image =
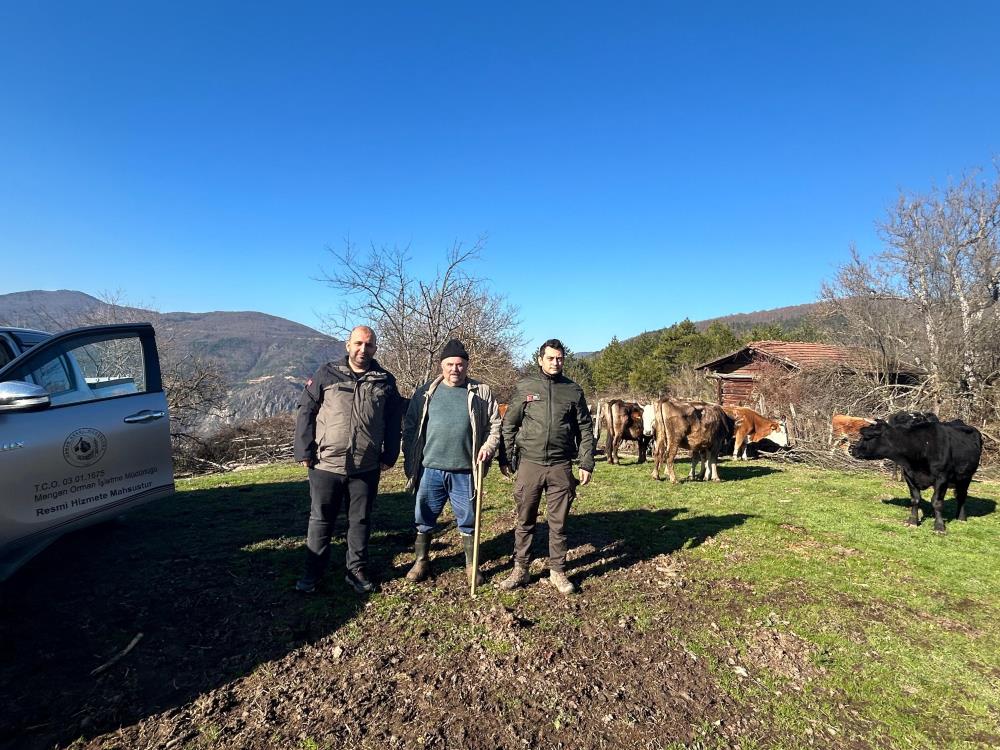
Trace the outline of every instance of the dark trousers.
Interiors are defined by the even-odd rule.
[[[514,556],[515,562],[526,567],[528,566],[541,497],[544,491],[546,499],[546,518],[549,534],[549,570],[564,572],[567,547],[565,528],[578,481],[573,475],[571,461],[545,466],[522,460],[518,466],[514,491],[515,508],[518,520],[514,536]]]
[[[372,506],[377,493],[380,474],[378,469],[358,475],[347,476],[313,468],[308,471],[311,501],[307,538],[308,554],[305,581],[316,583],[326,570],[329,558],[331,535],[335,521],[342,507],[346,508],[348,522],[346,566],[349,571],[365,567],[368,559],[368,547]]]

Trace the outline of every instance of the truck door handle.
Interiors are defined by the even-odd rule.
[[[146,423],[163,418],[165,415],[165,411],[158,411],[144,410],[132,415],[126,416],[123,421],[130,424],[139,423]]]

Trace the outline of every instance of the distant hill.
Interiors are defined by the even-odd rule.
[[[822,303],[814,302],[747,313],[740,313],[699,321],[694,324],[702,331],[706,329],[713,323],[721,323],[728,326],[736,333],[751,330],[755,325],[778,323],[787,328],[793,328],[807,319],[816,315],[821,309]]]
[[[699,331],[704,331],[716,322],[726,325],[737,334],[745,333],[757,325],[780,324],[783,328],[790,329],[817,315],[822,307],[822,303],[816,302],[746,313],[739,313],[693,322]],[[663,328],[651,330],[623,340],[630,341],[641,336],[659,333],[670,326],[664,326]],[[574,352],[577,357],[587,359],[594,357],[603,350],[588,352]]]
[[[0,296],[0,324],[55,331],[83,324],[143,320],[153,323],[161,346],[175,348],[181,356],[198,355],[218,364],[229,386],[229,396],[219,422],[232,423],[270,416],[295,410],[304,381],[324,362],[344,355],[343,342],[295,322],[258,312],[161,313],[137,308],[112,309],[102,301],[81,292],[60,290],[19,292]]]

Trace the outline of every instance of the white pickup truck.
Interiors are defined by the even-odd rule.
[[[54,335],[32,330],[0,327],[0,582],[34,554],[66,531],[117,516],[128,507],[173,494],[174,488],[167,404],[162,383],[153,327],[144,323],[81,328]]]

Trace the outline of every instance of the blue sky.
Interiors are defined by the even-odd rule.
[[[676,322],[813,301],[853,243],[869,253],[879,245],[874,226],[900,191],[924,191],[1000,155],[1000,4],[993,2],[907,3],[585,2],[426,3],[0,2],[0,292],[66,288],[94,294],[115,290],[162,311],[259,310],[315,326],[339,305],[335,293],[314,279],[347,237],[360,244],[409,246],[416,274],[429,273],[454,242],[490,237],[476,270],[518,306],[529,342],[557,335],[578,352]]]

